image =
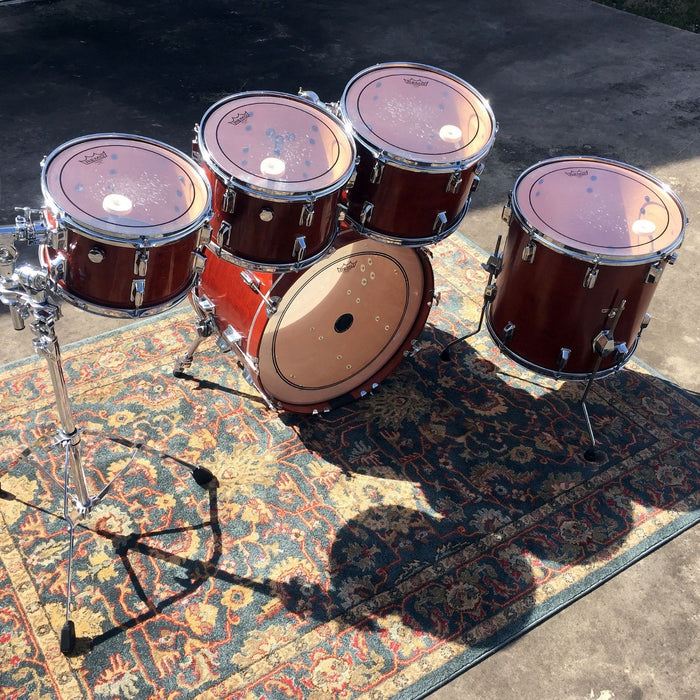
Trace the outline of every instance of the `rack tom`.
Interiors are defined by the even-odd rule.
[[[157,141],[125,134],[100,134],[78,138],[59,147],[45,159],[42,172],[42,186],[50,243],[39,247],[40,262],[48,272],[58,295],[78,307],[101,315],[123,317],[140,317],[158,313],[176,304],[188,293],[205,260],[197,249],[208,241],[211,194],[208,182],[195,162],[175,149]]]
[[[352,78],[345,89],[340,105],[342,116],[352,132],[357,145],[359,158],[354,185],[349,193],[348,217],[362,235],[392,244],[419,246],[435,243],[453,233],[466,214],[486,158],[493,145],[497,127],[490,105],[472,86],[452,74],[424,65],[408,63],[387,63],[366,69]]]

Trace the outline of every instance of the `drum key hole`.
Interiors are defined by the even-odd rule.
[[[354,318],[352,314],[347,313],[340,316],[336,321],[334,325],[334,330],[338,333],[343,333],[347,331],[352,325],[354,321]]]

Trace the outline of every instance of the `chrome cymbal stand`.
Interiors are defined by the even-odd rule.
[[[162,458],[168,458],[185,466],[191,471],[196,482],[201,486],[208,486],[215,479],[208,470],[188,463],[164,452],[149,447],[143,443],[131,441],[120,436],[104,436],[109,440],[132,449],[132,453],[120,471],[94,496],[90,496],[81,459],[81,432],[75,425],[62,366],[60,348],[54,325],[61,315],[60,306],[52,302],[50,294],[52,282],[47,271],[35,269],[26,264],[15,269],[17,253],[14,243],[17,238],[26,241],[27,219],[19,215],[13,233],[6,227],[0,228],[0,300],[9,307],[14,330],[23,330],[27,319],[32,316],[30,327],[34,336],[33,343],[36,354],[46,360],[50,376],[60,423],[53,446],[61,445],[64,452],[64,477],[62,482],[35,460],[31,462],[63,491],[63,516],[68,525],[69,533],[68,567],[65,622],[61,631],[60,647],[63,654],[72,652],[76,641],[74,624],[70,617],[72,589],[75,524],[88,514],[107,495],[115,481],[121,477],[132,464],[139,451],[150,451]],[[69,503],[76,509],[77,519],[71,517]],[[23,210],[29,216],[30,230],[34,232],[30,210]],[[32,448],[25,448],[21,458],[28,458]]]

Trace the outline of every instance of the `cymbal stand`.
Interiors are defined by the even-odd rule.
[[[502,254],[499,253],[502,238],[499,234],[496,244],[495,250],[486,263],[482,263],[482,268],[489,273],[488,281],[484,293],[484,301],[482,305],[480,317],[477,327],[463,336],[448,343],[442,350],[440,356],[441,360],[446,360],[450,359],[450,348],[466,339],[475,335],[481,330],[488,305],[495,296],[497,290],[496,286],[493,282],[494,277],[497,277],[501,270],[502,266]]]
[[[90,496],[81,459],[81,432],[75,424],[62,366],[60,348],[54,325],[61,315],[60,306],[52,302],[50,296],[51,281],[47,271],[35,269],[26,264],[14,269],[17,253],[7,229],[3,227],[0,231],[0,301],[8,305],[15,330],[24,330],[26,318],[33,317],[30,327],[34,335],[33,344],[36,354],[46,360],[50,376],[60,423],[53,446],[61,445],[64,451],[64,476],[62,482],[35,460],[30,462],[63,490],[63,516],[68,525],[69,541],[65,624],[61,630],[60,647],[64,654],[72,652],[75,644],[75,627],[70,617],[72,589],[75,525],[103,500],[114,484],[131,466],[139,451],[150,451],[162,458],[169,458],[187,467],[200,486],[206,486],[215,478],[208,470],[185,462],[169,454],[119,436],[105,436],[108,440],[133,449],[129,459],[116,475],[94,496]],[[78,518],[71,517],[69,503],[75,507]],[[31,448],[26,448],[21,457],[26,458],[31,452]],[[75,494],[70,488],[71,481]]]

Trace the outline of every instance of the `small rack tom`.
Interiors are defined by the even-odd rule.
[[[42,187],[50,243],[39,247],[39,258],[55,286],[58,295],[77,307],[105,316],[138,317],[151,315],[175,305],[188,293],[205,260],[196,250],[208,241],[211,194],[208,182],[195,162],[169,145],[141,137],[123,134],[99,134],[79,138],[60,146],[45,159],[42,172]]]
[[[266,92],[245,92],[228,97],[213,105],[203,117],[194,145],[195,157],[200,159],[213,189],[213,239],[210,248],[224,260],[247,268],[265,271],[291,271],[308,267],[328,251],[338,232],[338,205],[355,167],[355,145],[340,121],[326,109],[306,99],[282,93]]]
[[[604,376],[621,368],[634,352],[641,332],[649,321],[647,310],[665,266],[674,261],[683,239],[686,216],[679,198],[665,185],[641,170],[612,160],[579,156],[554,158],[533,165],[518,177],[503,216],[509,228],[495,295],[488,308],[487,327],[495,342],[506,354],[524,366],[545,375],[575,380]]]
[[[351,129],[357,143],[359,159],[355,182],[349,193],[348,217],[362,235],[392,244],[419,246],[435,243],[452,233],[466,215],[472,194],[477,187],[484,160],[493,146],[497,125],[488,103],[472,86],[452,74],[425,65],[408,63],[386,63],[369,68],[355,75],[345,89],[340,105],[342,116]]]

